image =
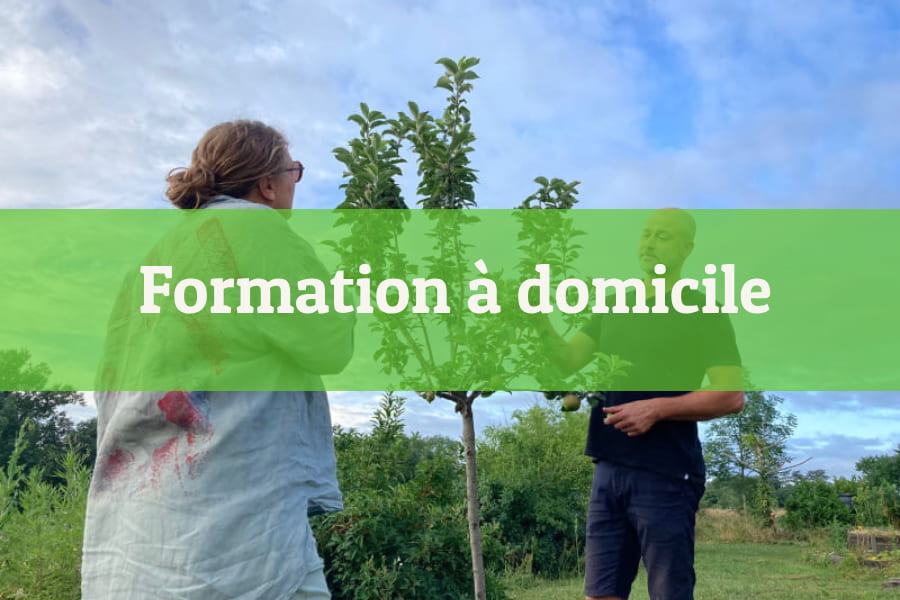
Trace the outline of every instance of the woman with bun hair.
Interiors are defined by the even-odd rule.
[[[174,170],[169,174],[167,196],[176,207],[186,209],[200,208],[217,197],[228,197],[265,205],[278,209],[291,209],[295,185],[303,176],[303,164],[291,158],[285,138],[276,130],[258,121],[234,121],[216,125],[205,134],[194,151],[190,167]]]
[[[236,599],[330,599],[308,516],[342,509],[327,398],[323,391],[221,391],[95,392],[98,414],[98,453],[88,498],[82,570],[83,600]],[[276,381],[302,382],[300,389],[323,390],[320,375],[342,371],[353,351],[353,314],[332,313],[318,320],[264,314],[248,327],[198,332],[190,320],[175,342],[144,326],[136,328],[116,310],[140,305],[139,287],[126,280],[108,327],[104,373],[113,367],[130,372],[164,372],[176,365],[184,370],[183,381],[213,381],[223,374],[254,387],[261,373]],[[289,154],[287,140],[277,130],[257,121],[233,121],[214,126],[200,140],[187,167],[169,173],[167,197],[180,209],[213,209],[289,209],[304,167]],[[216,260],[244,274],[262,267],[290,279],[330,277],[310,246],[289,229],[285,220],[276,218],[271,226],[279,239],[254,240],[244,245],[230,238],[206,248],[226,249]],[[175,229],[150,252],[154,264],[173,265],[185,260],[211,260],[186,249],[183,230]],[[245,213],[217,213],[239,222]]]

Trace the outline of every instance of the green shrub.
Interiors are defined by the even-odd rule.
[[[888,484],[872,485],[865,480],[859,485],[856,497],[853,500],[856,525],[868,527],[892,527],[900,530],[900,487]]]
[[[883,511],[887,522],[890,527],[900,530],[900,487],[893,485],[888,486],[884,486],[883,505]]]
[[[884,506],[884,490],[880,487],[874,487],[865,480],[862,481],[857,488],[856,495],[853,499],[854,518],[857,525],[865,527],[882,527],[887,525],[887,520],[883,510]]]
[[[513,414],[513,423],[505,427],[488,428],[479,449],[479,455],[482,513],[484,520],[496,523],[504,554],[505,571],[520,572],[527,565],[531,573],[554,577],[578,573],[582,562],[586,510],[591,489],[592,463],[583,455],[588,413],[562,413],[551,407],[535,406]]]
[[[472,584],[464,506],[460,504],[455,507],[429,505],[428,499],[420,496],[409,486],[398,486],[393,489],[373,491],[369,495],[352,498],[344,511],[316,519],[315,527],[330,586],[334,599],[379,600],[390,598],[406,600],[432,598],[455,600],[470,597]]]
[[[836,523],[849,525],[853,520],[849,509],[843,504],[832,486],[825,481],[802,481],[795,485],[792,493],[787,499],[785,505],[787,513],[784,519],[785,525],[792,529],[826,527]]]
[[[465,505],[464,474],[458,443],[442,438],[424,438],[404,435],[401,417],[403,410],[403,400],[388,393],[375,413],[373,431],[369,434],[337,429],[335,439],[338,461],[338,473],[344,495],[345,510],[313,519],[313,527],[326,568],[326,576],[334,599],[375,600],[415,600],[420,599],[459,600],[471,598],[473,586]],[[501,600],[505,597],[498,580],[490,571],[501,566],[501,551],[494,528],[489,523],[482,528],[488,595],[493,600]]]
[[[71,451],[63,460],[63,468],[56,476],[66,484],[56,485],[46,482],[41,469],[32,469],[24,480],[24,486],[16,499],[17,508],[11,500],[10,488],[6,485],[1,498],[9,509],[0,520],[0,597],[24,597],[37,600],[57,600],[76,599],[80,597],[80,566],[84,516],[90,472]],[[7,482],[16,475],[15,465],[10,464],[2,475]]]

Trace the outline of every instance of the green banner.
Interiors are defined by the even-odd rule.
[[[707,385],[717,369],[743,367],[745,385],[774,390],[900,390],[900,318],[897,313],[900,212],[891,210],[730,210],[660,211],[616,210],[334,211],[210,210],[4,210],[0,240],[4,292],[0,297],[0,348],[23,348],[51,367],[56,382],[75,389],[209,390],[302,389],[357,390],[596,390],[613,389],[688,390]]]

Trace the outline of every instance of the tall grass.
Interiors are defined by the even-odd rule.
[[[38,468],[24,474],[17,460],[24,449],[23,428],[16,440],[15,449],[8,464],[0,471],[0,599],[24,598],[40,600],[60,600],[77,599],[80,595],[80,567],[85,507],[90,478],[90,470],[73,451],[68,452],[60,466],[59,477],[65,481],[65,485],[53,485],[43,480],[44,473]]]
[[[769,527],[760,524],[759,520],[744,512],[727,509],[706,508],[699,511],[697,515],[696,534],[697,542],[752,543],[772,543],[784,538],[779,532],[777,528]]]

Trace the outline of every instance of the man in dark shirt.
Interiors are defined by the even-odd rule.
[[[642,382],[664,380],[680,391],[617,391],[606,393],[603,405],[592,409],[586,453],[594,459],[595,469],[587,525],[585,594],[588,600],[627,599],[641,557],[647,569],[649,594],[652,600],[692,600],[695,576],[693,567],[695,516],[705,485],[705,470],[696,423],[741,411],[743,401],[740,358],[727,314],[681,314],[671,310],[666,314],[594,314],[589,324],[567,341],[559,337],[546,318],[539,320],[541,333],[557,342],[553,360],[564,374],[572,373],[587,365],[598,351],[630,361],[627,378],[616,385],[623,390],[632,390]],[[695,225],[692,216],[677,208],[654,211],[643,229],[639,246],[639,260],[650,306],[654,289],[651,283],[658,265],[665,265],[666,305],[671,307],[670,289],[681,276],[681,267],[693,248]],[[705,300],[698,292],[688,291],[682,294],[683,305],[703,307]],[[635,294],[629,294],[627,304],[634,306]],[[704,377],[711,383],[701,390]]]

